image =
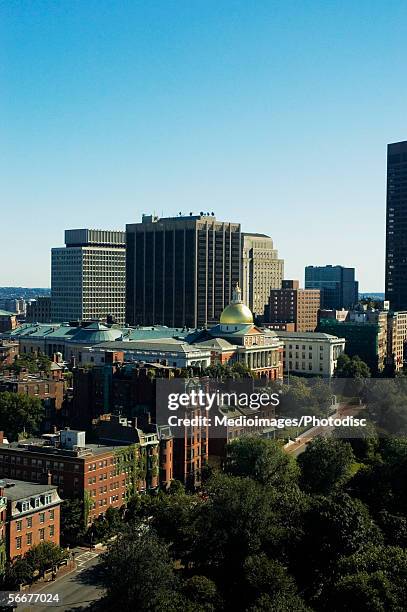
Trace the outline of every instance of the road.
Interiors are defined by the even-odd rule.
[[[40,588],[33,588],[29,590],[34,593],[59,594],[59,604],[55,602],[51,605],[38,604],[34,605],[20,604],[17,608],[18,611],[25,612],[52,612],[52,610],[67,611],[77,609],[84,610],[91,604],[102,598],[104,594],[104,590],[101,586],[98,571],[98,553],[94,551],[86,551],[83,549],[77,553],[75,558],[76,564],[76,569],[70,573],[53,582],[48,582]]]
[[[297,457],[306,450],[307,444],[313,440],[316,437],[320,435],[325,436],[331,436],[334,427],[326,427],[316,426],[304,432],[297,438],[293,444],[287,445],[284,448],[287,453]],[[356,416],[359,412],[365,408],[365,406],[360,406],[341,404],[335,413],[329,416],[336,418],[342,418],[346,416]]]

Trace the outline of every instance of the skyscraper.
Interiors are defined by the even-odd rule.
[[[307,266],[305,269],[305,289],[319,289],[321,292],[321,308],[330,309],[348,309],[354,306],[358,301],[358,283],[355,279],[355,269],[338,266],[327,265],[325,266]]]
[[[385,288],[386,300],[390,300],[390,308],[395,311],[407,309],[407,141],[387,145],[387,196],[386,219],[386,257]]]
[[[278,251],[274,249],[273,240],[268,236],[264,234],[258,234],[242,233],[242,279],[243,301],[255,315],[263,315],[265,307],[268,301],[271,289],[280,289],[284,273],[284,261],[278,258]]]
[[[212,215],[202,214],[165,218],[143,215],[142,222],[126,225],[126,322],[133,325],[163,324],[173,327],[199,327],[218,322],[222,311],[232,298],[232,289],[235,282],[240,282],[241,244],[240,224],[219,221]]]
[[[53,248],[51,252],[51,317],[53,322],[100,319],[106,320],[109,315],[119,324],[124,324],[125,312],[125,233],[121,231],[111,231],[88,229],[65,230],[65,247]]]

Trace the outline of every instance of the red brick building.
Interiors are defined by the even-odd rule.
[[[318,311],[320,307],[320,291],[316,289],[300,289],[298,280],[284,280],[281,289],[271,289],[268,305],[265,310],[265,325],[272,327],[273,324],[290,323],[295,323],[295,331],[300,332],[315,331],[318,323]],[[284,331],[293,331],[288,329]]]
[[[60,510],[61,500],[55,486],[48,484],[34,484],[26,481],[5,479],[0,482],[0,498],[2,502],[2,524],[5,537],[5,554],[7,559],[15,559],[22,556],[33,546],[43,541],[51,541],[59,546],[60,540]]]
[[[11,342],[4,340],[0,342],[0,366],[9,366],[14,363],[15,359],[19,353],[19,346],[18,342]]]
[[[120,508],[134,492],[157,488],[159,483],[159,441],[156,433],[138,432],[138,441],[133,443],[89,444],[85,442],[85,433],[72,430],[64,430],[55,434],[46,434],[40,439],[25,440],[8,444],[0,444],[0,477],[15,478],[40,483],[48,473],[52,484],[57,488],[62,498],[77,498],[83,500],[86,525],[90,523],[97,517],[103,515],[109,506]]]

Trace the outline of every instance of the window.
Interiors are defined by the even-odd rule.
[[[45,536],[45,532],[44,528],[41,528],[39,531],[39,538],[40,540],[44,540]]]
[[[54,510],[50,510],[49,513],[50,520],[54,520]]]
[[[22,537],[20,536],[18,537],[16,537],[16,549],[18,549],[18,550],[22,548]]]
[[[47,494],[46,496],[45,494],[45,498],[44,503],[46,504],[50,504],[52,501],[52,496],[51,494]]]
[[[54,536],[55,529],[54,525],[50,525],[49,532],[49,534],[51,537]]]
[[[30,506],[29,502],[28,501],[24,501],[23,503],[22,501],[21,508],[23,512],[25,512],[29,510]]]
[[[39,514],[39,521],[41,524],[45,522],[45,513],[43,512]]]
[[[36,508],[40,507],[41,502],[40,497],[36,497],[38,498],[34,498],[33,503],[34,507]]]
[[[32,526],[32,517],[28,517],[27,520],[27,528],[31,528]]]
[[[21,531],[22,529],[22,521],[20,520],[19,519],[16,523],[16,529],[17,531]]]
[[[27,533],[26,537],[26,541],[27,545],[31,545],[32,543],[32,533]]]

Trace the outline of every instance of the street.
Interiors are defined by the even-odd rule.
[[[334,427],[326,427],[316,426],[304,432],[299,436],[296,439],[293,443],[284,445],[287,453],[296,456],[302,454],[306,449],[308,443],[318,436],[331,436]],[[355,416],[359,414],[359,412],[365,408],[365,406],[356,406],[344,404],[341,404],[335,413],[329,416],[336,418],[342,418],[347,415],[351,416]]]
[[[29,590],[33,593],[58,594],[59,598],[59,604],[55,602],[47,605],[41,603],[34,605],[20,604],[16,609],[27,612],[49,612],[53,609],[64,611],[79,609],[84,610],[91,604],[102,598],[104,594],[104,590],[100,584],[100,579],[98,573],[98,553],[94,551],[82,551],[77,554],[75,559],[77,567],[74,571],[53,582],[49,582],[37,589],[34,587]]]

